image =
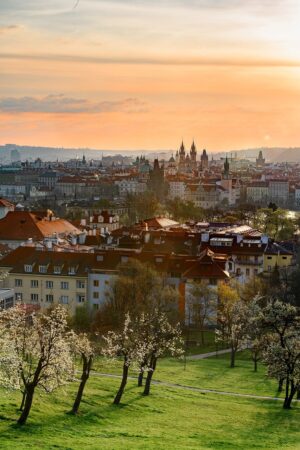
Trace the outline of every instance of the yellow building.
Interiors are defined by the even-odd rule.
[[[264,253],[264,272],[269,273],[274,270],[277,265],[278,269],[283,268],[293,265],[293,253],[287,250],[279,244],[275,243],[270,243]]]
[[[14,289],[15,293],[15,300],[25,304],[32,304],[43,310],[54,304],[64,304],[73,315],[77,307],[84,306],[87,302],[88,276],[88,269],[91,264],[93,255],[89,254],[38,251],[33,247],[20,247],[0,261],[0,270],[8,272],[8,276],[5,280],[5,287]]]

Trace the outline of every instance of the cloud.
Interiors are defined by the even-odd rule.
[[[16,24],[12,24],[10,25],[4,26],[0,26],[0,35],[3,34],[5,34],[9,32],[16,31],[22,28],[22,26]]]
[[[95,113],[118,112],[129,113],[142,112],[146,112],[146,104],[137,98],[129,98],[122,100],[112,101],[92,102],[86,99],[78,99],[66,97],[62,94],[58,94],[56,95],[49,95],[45,97],[4,97],[0,98],[0,111],[4,113],[86,113]]]
[[[242,58],[211,57],[207,56],[193,57],[150,57],[106,57],[74,55],[37,54],[2,53],[0,53],[0,59],[15,60],[49,61],[75,63],[100,64],[117,64],[140,65],[190,66],[213,66],[236,67],[300,67],[300,60],[276,59]]]

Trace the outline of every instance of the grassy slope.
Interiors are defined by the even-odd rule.
[[[35,398],[33,409],[27,425],[21,429],[15,426],[15,420],[18,415],[17,408],[20,398],[20,394],[6,394],[0,391],[0,449],[7,449],[107,449],[229,449],[299,449],[300,435],[299,428],[300,408],[296,407],[291,411],[282,411],[281,402],[252,400],[214,395],[154,386],[150,397],[144,398],[133,380],[129,381],[121,407],[116,407],[111,404],[112,399],[120,380],[92,377],[87,387],[86,396],[81,409],[82,415],[76,418],[65,414],[71,406],[75,386],[70,386],[65,392],[61,391],[50,396],[42,395]],[[158,369],[156,378],[167,379],[167,372],[172,374],[169,378],[178,377],[176,363],[180,368],[180,378],[176,381],[188,385],[186,375],[190,381],[196,374],[201,378],[194,380],[195,384],[211,381],[211,387],[225,388],[231,377],[231,391],[237,391],[242,388],[237,383],[243,384],[245,390],[251,393],[257,380],[263,379],[260,391],[270,395],[274,394],[275,384],[268,385],[261,372],[254,379],[251,370],[251,364],[245,359],[240,360],[237,368],[227,372],[228,361],[224,357],[217,360],[204,360],[189,364],[183,377],[182,363],[163,361]]]
[[[220,390],[239,393],[259,395],[277,396],[277,382],[266,377],[266,368],[261,364],[258,365],[258,372],[254,373],[252,363],[249,359],[249,354],[246,350],[245,352],[238,354],[235,370],[229,367],[230,354],[209,358],[202,360],[187,360],[185,370],[184,367],[184,360],[180,361],[173,359],[167,359],[159,361],[157,369],[154,376],[155,380],[187,385],[202,388]],[[107,373],[120,374],[121,370],[121,363],[115,362],[112,366],[111,362],[107,363],[103,360],[99,359],[94,365],[94,369],[102,373]],[[137,376],[137,372],[131,371],[131,376]]]

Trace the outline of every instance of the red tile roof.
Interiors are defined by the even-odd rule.
[[[16,211],[10,212],[4,218],[0,220],[0,240],[5,240],[24,241],[30,238],[34,240],[40,240],[55,233],[59,235],[64,235],[74,233],[80,233],[80,230],[75,227],[69,222],[63,219],[58,219],[54,218],[51,220],[48,218],[41,216],[34,212],[20,211]]]

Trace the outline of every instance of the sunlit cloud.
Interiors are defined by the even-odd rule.
[[[8,97],[0,98],[0,112],[7,113],[65,113],[97,113],[120,112],[129,113],[146,111],[146,107],[145,103],[135,98],[129,98],[118,101],[112,101],[92,102],[85,99],[78,99],[66,97],[62,94],[55,95],[49,95],[43,98],[29,97],[24,97],[18,98]]]

